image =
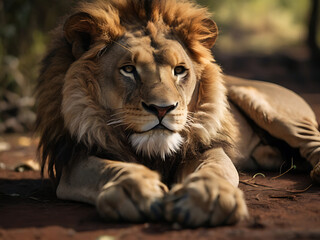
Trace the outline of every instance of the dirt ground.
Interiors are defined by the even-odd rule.
[[[36,140],[31,140],[30,135],[20,135],[14,134],[0,137],[0,239],[11,240],[30,239],[34,240],[45,239],[95,239],[103,240],[126,239],[195,239],[199,240],[204,239],[320,239],[320,186],[313,185],[308,175],[293,170],[281,177],[275,178],[279,173],[262,172],[264,176],[258,174],[253,179],[254,173],[240,174],[241,181],[240,187],[245,193],[250,215],[250,219],[235,226],[229,226],[213,228],[182,229],[178,226],[165,223],[145,223],[139,224],[117,223],[107,223],[101,220],[93,206],[76,202],[57,200],[48,179],[41,180],[39,171],[34,163],[36,144]],[[302,85],[306,86],[306,91],[301,91],[302,95],[311,104],[317,115],[319,123],[320,117],[320,90],[319,85],[312,85],[311,81],[307,81],[290,85],[300,90]],[[280,83],[286,79],[280,77]],[[267,68],[263,69],[267,72]]]
[[[40,181],[39,172],[31,171],[20,173],[4,170],[0,170],[0,239],[90,239],[110,240],[115,239],[261,239],[320,239],[320,187],[312,185],[307,175],[291,173],[277,179],[272,179],[275,174],[265,173],[267,177],[257,176],[254,180],[248,181],[252,175],[242,175],[240,187],[245,193],[251,217],[249,221],[232,226],[213,228],[186,229],[182,230],[177,226],[161,223],[130,224],[124,223],[115,224],[103,222],[96,212],[94,207],[82,203],[62,201],[56,199],[53,193],[48,180]]]

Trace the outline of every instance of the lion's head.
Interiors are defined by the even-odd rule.
[[[49,172],[53,175],[60,172],[62,164],[82,154],[91,154],[93,150],[103,152],[121,161],[139,161],[139,157],[154,159],[159,158],[163,159],[180,157],[189,152],[195,153],[215,144],[230,143],[231,127],[225,91],[221,78],[220,68],[215,64],[210,49],[214,44],[217,34],[217,28],[205,9],[185,1],[166,0],[168,1],[127,0],[115,1],[111,0],[81,4],[56,32],[52,47],[44,61],[38,88],[38,113],[37,126],[41,136],[40,146],[43,162],[49,159]]]

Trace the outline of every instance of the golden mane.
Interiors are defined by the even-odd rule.
[[[218,33],[216,25],[210,19],[207,10],[187,1],[165,0],[117,0],[81,3],[66,20],[65,24],[60,26],[54,31],[52,45],[43,61],[37,89],[37,114],[36,129],[40,135],[39,152],[42,163],[42,172],[47,162],[50,177],[59,180],[63,166],[75,159],[84,155],[106,153],[110,159],[125,159],[130,162],[136,161],[134,155],[126,145],[125,141],[126,137],[112,128],[107,128],[108,134],[108,140],[101,147],[92,140],[82,142],[71,134],[62,115],[62,95],[66,74],[69,68],[86,49],[87,59],[93,59],[100,55],[103,46],[117,41],[128,29],[143,28],[153,34],[157,31],[168,31],[177,38],[185,48],[199,70],[198,100],[195,104],[193,111],[193,117],[196,121],[190,125],[190,129],[186,131],[187,141],[183,148],[184,153],[190,152],[194,154],[214,144],[227,148],[231,145],[234,134],[226,96],[226,91],[222,81],[220,69],[214,62],[210,49],[214,44]],[[83,88],[91,104],[96,102],[98,83],[83,81]],[[79,32],[89,40],[85,47],[77,43]],[[107,112],[101,113],[101,109],[96,109],[97,114],[107,114]],[[158,28],[152,28],[150,23],[154,23]],[[78,69],[84,73],[85,69]],[[95,109],[99,106],[90,106]]]
[[[161,23],[169,28],[173,32],[198,60],[211,59],[211,54],[210,49],[213,45],[217,36],[218,32],[216,25],[210,20],[210,15],[206,8],[202,8],[189,1],[183,1],[169,0],[165,1],[157,0],[112,0],[106,1],[100,0],[92,3],[82,3],[75,9],[74,13],[85,13],[93,17],[98,29],[98,35],[108,41],[117,39],[129,28],[146,26],[148,22]]]

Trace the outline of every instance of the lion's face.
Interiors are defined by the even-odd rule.
[[[136,151],[148,156],[152,156],[159,155],[164,158],[177,150],[183,142],[183,138],[180,133],[187,127],[188,107],[191,100],[196,84],[196,76],[193,64],[183,47],[175,39],[168,39],[162,34],[155,39],[140,32],[128,33],[119,41],[106,49],[99,60],[99,67],[102,71],[99,77],[99,83],[101,91],[101,104],[104,108],[112,110],[110,116],[105,123],[109,126],[118,127],[127,132],[129,138],[129,142]]]
[[[125,152],[134,152],[145,156],[166,158],[176,152],[183,146],[183,153],[192,148],[197,150],[199,144],[210,146],[212,141],[222,137],[223,120],[227,115],[227,105],[225,91],[220,74],[220,69],[214,62],[210,49],[214,44],[217,34],[216,24],[207,17],[205,9],[197,8],[187,13],[181,12],[182,7],[192,7],[192,3],[169,1],[155,2],[160,6],[153,6],[152,15],[136,13],[134,9],[122,6],[117,0],[110,2],[101,2],[97,5],[84,4],[82,9],[69,17],[64,24],[57,53],[50,55],[55,62],[51,64],[41,78],[45,79],[39,100],[46,99],[39,108],[45,115],[38,114],[39,121],[46,131],[54,131],[53,140],[68,134],[73,142],[81,142],[89,151],[97,147],[105,152],[124,152],[119,158],[126,158]],[[44,104],[49,101],[45,96],[48,91],[55,104]],[[48,124],[41,119],[50,119],[54,111],[56,118]],[[58,89],[53,95],[48,87]],[[57,66],[62,68],[55,71]],[[68,63],[62,65],[61,61]]]
[[[174,0],[159,1],[110,0],[82,2],[66,20],[54,31],[51,48],[44,59],[37,89],[37,119],[36,128],[41,137],[39,147],[43,168],[48,161],[50,176],[59,178],[63,165],[88,155],[94,155],[116,160],[133,162],[140,161],[144,163],[149,161],[155,165],[162,164],[161,158],[171,160],[173,164],[187,158],[194,159],[200,151],[210,148],[214,145],[224,147],[230,145],[233,128],[220,68],[214,61],[211,51],[218,33],[216,24],[211,20],[206,8],[197,7],[193,2]]]

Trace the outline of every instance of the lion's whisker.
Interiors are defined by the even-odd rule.
[[[125,131],[126,131],[132,128],[132,124],[130,122],[125,129]]]
[[[125,115],[127,113],[124,111],[122,112],[118,112],[110,115],[111,118],[114,117],[121,115]]]
[[[123,123],[123,120],[119,119],[121,120],[117,120],[109,121],[107,123],[108,126],[118,124]]]

